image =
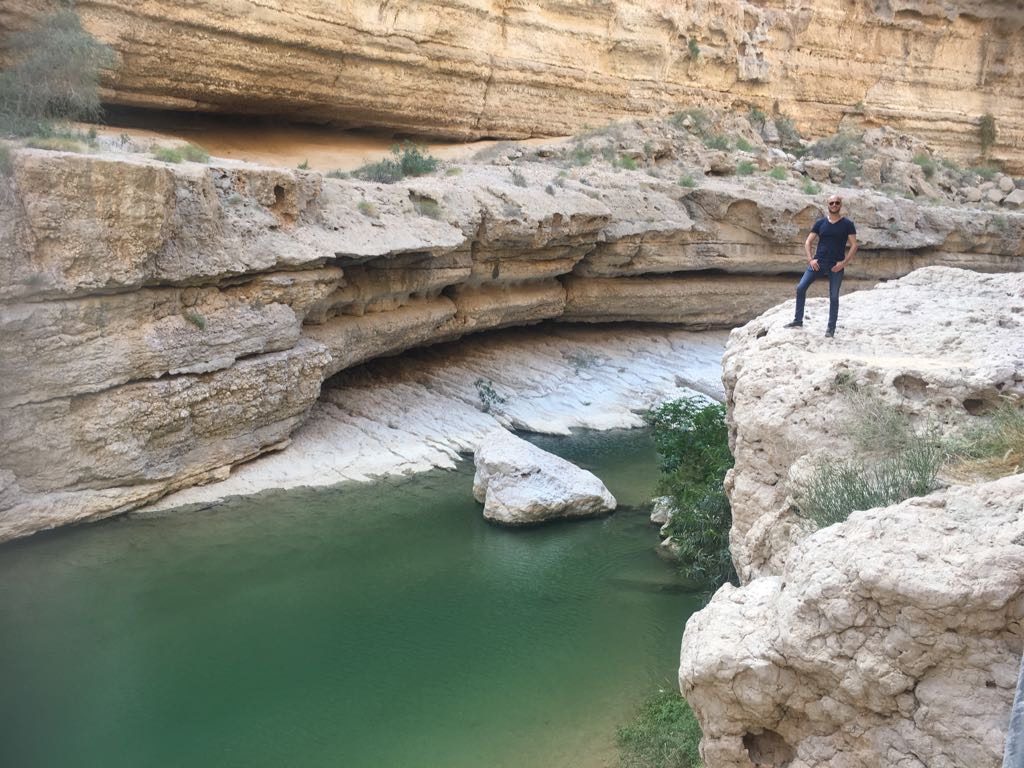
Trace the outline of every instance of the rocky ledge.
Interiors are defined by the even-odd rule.
[[[836,339],[822,339],[823,302],[811,309],[815,321],[801,330],[783,329],[793,303],[775,308],[732,333],[724,362],[732,445],[737,462],[726,482],[733,509],[732,550],[744,587],[725,586],[687,624],[681,652],[680,685],[703,725],[703,753],[709,768],[767,766],[798,768],[901,766],[996,766],[1000,762],[1024,638],[1024,474],[971,484],[949,478],[947,488],[888,507],[855,512],[846,521],[818,530],[796,510],[811,465],[826,458],[834,465],[855,453],[850,426],[855,393],[866,393],[930,435],[966,434],[1001,403],[1024,401],[1024,276],[990,275],[933,267],[844,299]]]
[[[651,141],[649,168],[625,171],[619,163],[580,167],[566,148],[511,149],[493,160],[466,163],[392,185],[228,162],[167,164],[138,154],[88,155],[17,148],[1,190],[12,204],[0,207],[0,265],[7,276],[0,292],[0,539],[129,510],[182,488],[223,478],[239,463],[288,444],[296,428],[307,420],[327,378],[379,357],[488,330],[552,320],[568,322],[646,321],[692,329],[725,328],[744,322],[792,292],[804,237],[822,199],[770,177],[700,177],[692,187],[676,183],[689,145]],[[923,264],[940,263],[983,269],[1020,270],[1024,213],[911,202],[860,189],[846,198],[860,226],[861,254],[843,289],[853,291]]]

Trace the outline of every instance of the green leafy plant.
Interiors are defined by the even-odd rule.
[[[746,152],[750,152],[753,148],[751,144],[743,137],[739,137],[735,143],[736,149]]]
[[[82,28],[78,15],[71,8],[64,8],[47,17],[35,28],[10,35],[5,43],[13,65],[0,73],[0,131],[20,136],[49,131],[54,121],[96,121],[102,116],[102,108],[98,94],[99,78],[102,70],[113,65],[114,57],[110,48],[100,43]]]
[[[958,461],[953,470],[960,476],[965,473],[985,477],[999,477],[1024,471],[1024,402],[1005,396],[1000,403],[990,412],[979,417],[978,421],[967,429],[957,442],[953,449]]]
[[[617,157],[617,167],[627,170],[636,170],[637,164],[635,160],[630,156],[622,154]]]
[[[578,143],[573,146],[569,153],[568,158],[572,166],[584,166],[589,164],[593,158],[593,151],[582,144]]]
[[[753,162],[745,160],[738,162],[736,171],[737,175],[744,176],[753,174],[756,169],[756,167]]]
[[[802,138],[793,121],[789,118],[780,114],[773,119],[780,138],[780,142],[784,147],[791,148],[800,146]]]
[[[195,311],[186,311],[184,314],[185,319],[199,329],[202,330],[206,330],[206,320],[204,316]]]
[[[748,115],[748,120],[751,124],[753,126],[759,130],[765,125],[767,118],[766,114],[761,110],[755,106],[750,108]]]
[[[936,163],[927,154],[918,154],[913,157],[913,163],[921,167],[924,174],[927,179],[931,179],[935,175],[936,169]]]
[[[488,379],[478,378],[474,383],[478,396],[482,411],[485,413],[490,413],[495,411],[497,407],[507,402],[507,398],[499,394],[494,388],[493,381]]]
[[[691,175],[687,174],[682,176],[678,180],[678,185],[684,187],[689,188],[693,188],[697,186],[697,182]]]
[[[308,158],[301,163],[297,165],[297,169],[302,170],[307,170],[309,169],[309,165]]]
[[[651,695],[642,703],[632,721],[617,730],[616,741],[619,751],[621,768],[700,768],[699,744],[702,734],[695,716],[686,701],[676,690],[666,685]]]
[[[803,192],[808,195],[816,195],[820,193],[822,187],[810,179],[805,179],[801,187]]]
[[[365,165],[354,171],[351,175],[362,180],[383,183],[394,183],[410,176],[422,176],[433,172],[437,168],[438,160],[432,156],[423,148],[407,141],[400,145],[394,145],[391,149],[392,156],[379,162]]]
[[[697,59],[700,54],[700,48],[696,38],[690,37],[687,42],[687,46],[689,54],[692,59]]]
[[[688,397],[666,403],[647,414],[646,420],[653,430],[655,444],[661,460],[660,491],[673,499],[675,510],[667,529],[679,552],[682,576],[690,581],[714,589],[727,581],[738,582],[727,543],[732,513],[723,486],[725,474],[734,462],[729,450],[724,406],[699,397]]]
[[[173,147],[159,146],[153,149],[153,156],[159,161],[171,163],[180,163],[183,159],[183,154],[179,148]]]
[[[990,113],[986,113],[979,119],[979,139],[982,152],[985,156],[994,144],[998,135],[995,117]]]
[[[730,143],[727,137],[719,134],[714,134],[704,138],[704,144],[709,148],[723,150],[730,150]]]
[[[790,176],[787,168],[783,166],[775,166],[769,171],[768,175],[772,178],[778,180],[785,180]]]

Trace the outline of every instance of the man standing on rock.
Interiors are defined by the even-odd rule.
[[[818,278],[827,274],[829,281],[829,296],[830,300],[828,324],[825,336],[830,338],[834,336],[838,315],[839,295],[845,268],[853,259],[858,249],[855,225],[851,220],[841,215],[842,198],[834,194],[827,199],[828,215],[815,222],[805,242],[805,250],[808,266],[796,289],[796,307],[794,320],[787,324],[785,328],[800,328],[803,324],[804,307],[807,289]],[[812,257],[812,249],[816,239],[817,246]]]

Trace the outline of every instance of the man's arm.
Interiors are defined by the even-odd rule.
[[[818,238],[818,235],[812,231],[805,240],[805,253],[809,266],[815,271],[817,271],[819,267],[817,260],[813,256],[813,251],[814,245]]]
[[[839,271],[845,268],[853,259],[858,250],[858,245],[855,233],[848,236],[848,250],[843,261],[839,262],[833,267],[833,271]]]

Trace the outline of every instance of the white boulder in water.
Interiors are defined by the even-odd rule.
[[[595,475],[500,428],[487,432],[475,454],[476,471],[473,490],[475,498],[484,504],[484,518],[508,525],[534,524],[554,519],[596,516],[613,511],[617,505],[615,498]]]

